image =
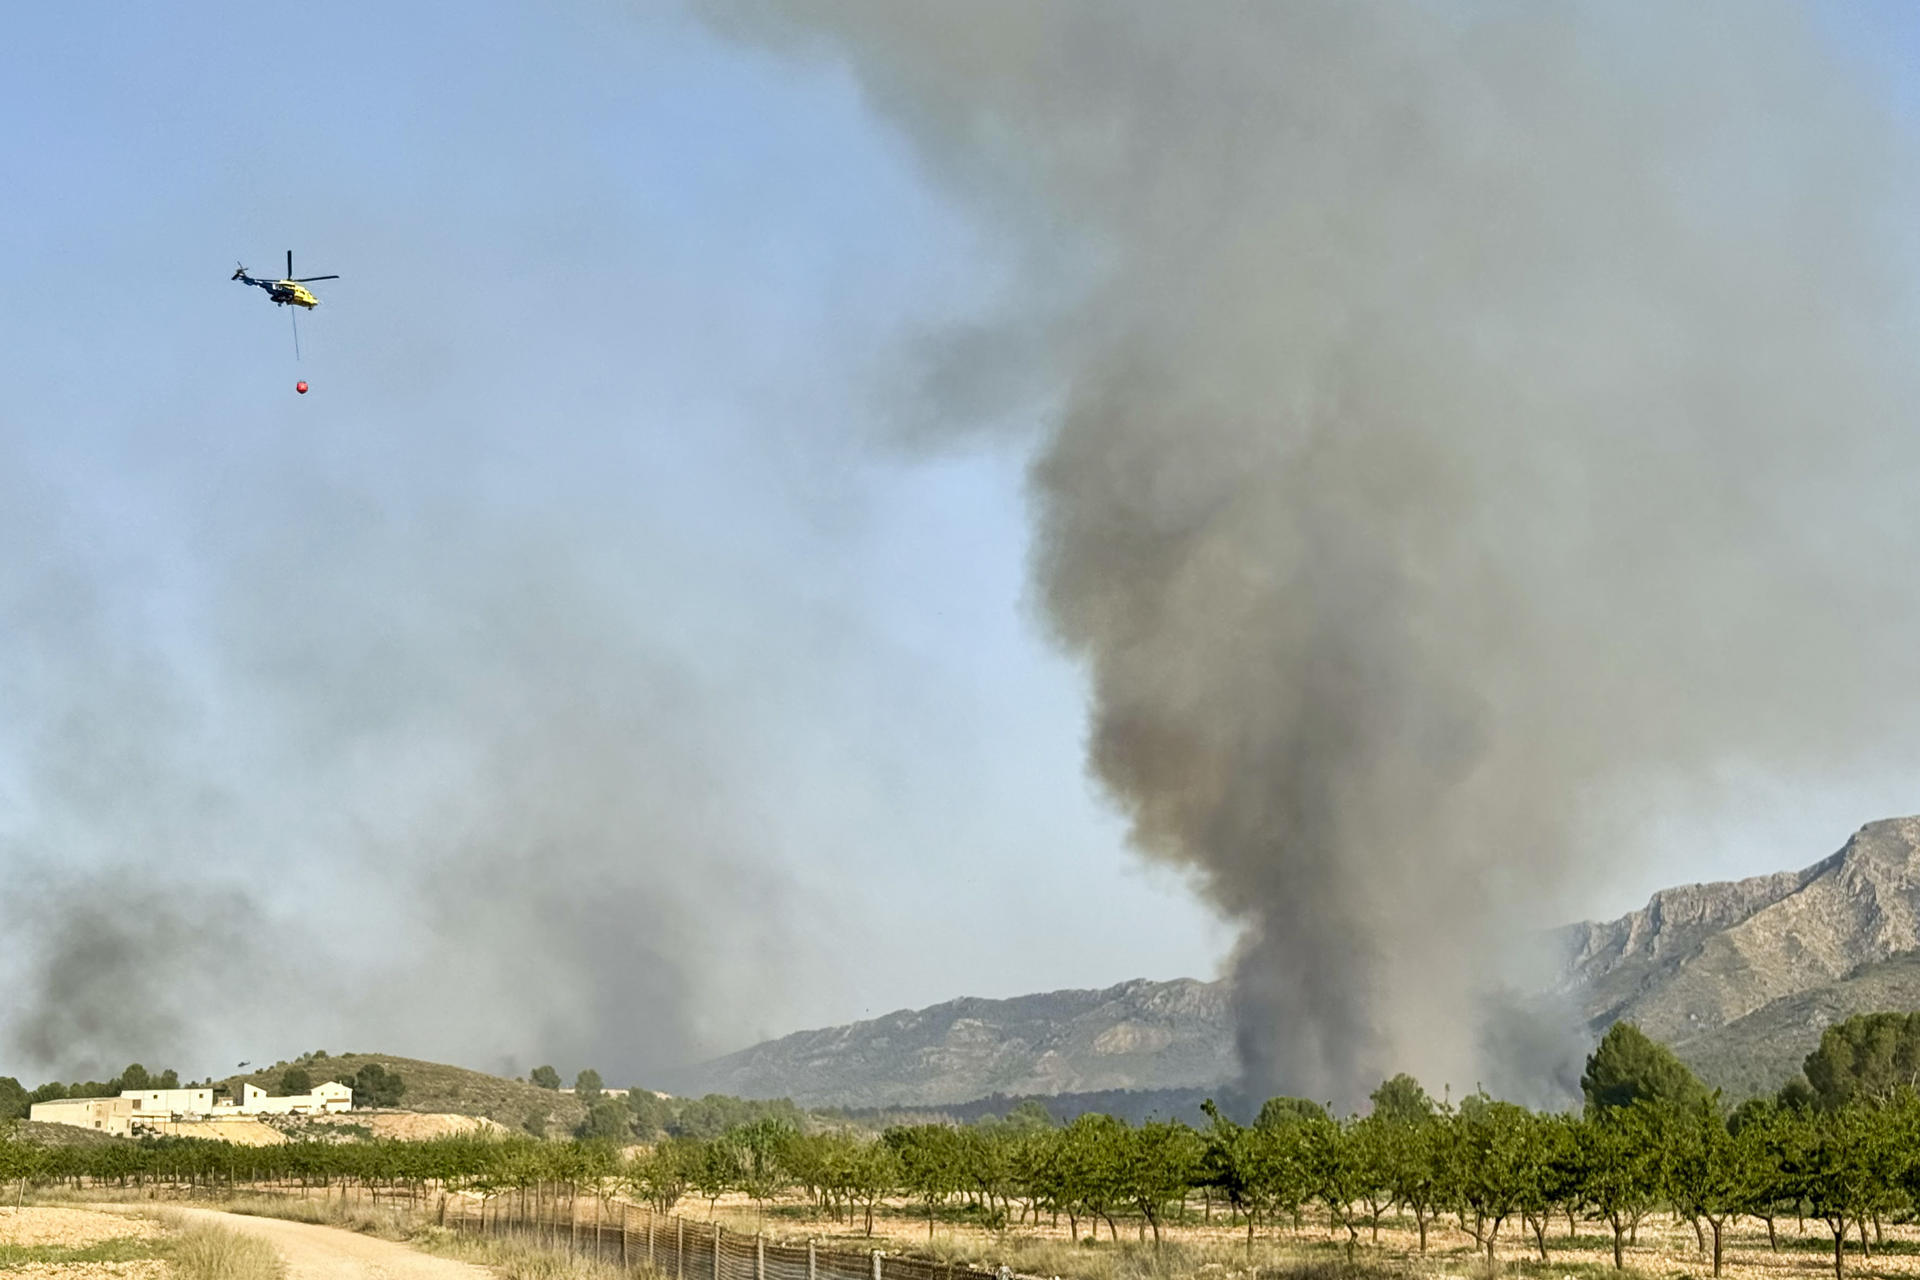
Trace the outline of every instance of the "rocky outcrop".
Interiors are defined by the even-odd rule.
[[[1920,948],[1920,817],[1873,822],[1856,833],[1839,852],[1801,871],[1662,891],[1643,909],[1606,923],[1579,925],[1562,932],[1568,961],[1561,985],[1596,1029],[1621,1019],[1633,1020],[1651,1035],[1679,1046],[1761,1011],[1772,1003],[1841,982],[1856,971]]]

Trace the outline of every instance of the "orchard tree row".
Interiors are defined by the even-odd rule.
[[[297,1143],[257,1148],[177,1138],[59,1148],[0,1139],[0,1178],[28,1183],[99,1180],[217,1189],[245,1184],[355,1185],[416,1197],[433,1188],[471,1191],[483,1198],[625,1193],[661,1211],[738,1192],[764,1204],[798,1194],[819,1213],[871,1230],[879,1206],[905,1202],[932,1224],[944,1213],[998,1228],[1065,1219],[1069,1233],[1119,1234],[1119,1218],[1159,1241],[1164,1224],[1224,1213],[1248,1233],[1300,1231],[1309,1219],[1355,1245],[1378,1240],[1383,1219],[1411,1218],[1423,1250],[1435,1222],[1453,1222],[1492,1257],[1500,1241],[1517,1237],[1547,1260],[1556,1220],[1601,1222],[1611,1232],[1616,1266],[1647,1215],[1665,1211],[1690,1224],[1720,1272],[1726,1228],[1739,1217],[1764,1222],[1775,1248],[1780,1218],[1816,1219],[1832,1234],[1835,1275],[1843,1278],[1849,1244],[1870,1256],[1886,1219],[1920,1209],[1920,1016],[1876,1015],[1831,1027],[1800,1078],[1773,1098],[1751,1099],[1728,1112],[1671,1053],[1624,1023],[1611,1029],[1586,1064],[1581,1112],[1538,1112],[1479,1093],[1455,1103],[1436,1101],[1404,1074],[1378,1087],[1368,1115],[1338,1118],[1312,1100],[1275,1097],[1244,1125],[1208,1104],[1205,1126],[1083,1115],[1062,1128],[1031,1104],[987,1125],[898,1125],[877,1136],[849,1130],[805,1131],[784,1113],[761,1111],[708,1137],[684,1133],[624,1151],[619,1141],[465,1137],[427,1142]]]

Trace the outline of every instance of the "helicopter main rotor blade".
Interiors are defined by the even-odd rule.
[[[335,275],[326,275],[315,277],[311,277],[294,279],[290,282],[297,283],[303,283],[321,280],[335,279],[342,278],[337,274]]]
[[[292,270],[292,254],[290,249],[286,253],[287,275],[290,279]]]

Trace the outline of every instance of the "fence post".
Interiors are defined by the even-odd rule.
[[[713,1227],[712,1256],[712,1280],[721,1280],[722,1276],[721,1265],[721,1242],[724,1229],[716,1223]]]
[[[653,1269],[655,1265],[655,1247],[654,1210],[649,1206],[646,1211],[647,1235],[647,1262],[649,1269]]]
[[[871,1254],[871,1280],[883,1280],[883,1250],[873,1250]]]
[[[816,1241],[810,1237],[807,1243],[807,1280],[818,1280]]]
[[[677,1280],[685,1280],[685,1244],[684,1235],[685,1219],[676,1217],[676,1272]]]
[[[620,1265],[623,1271],[628,1268],[628,1205],[623,1201],[620,1207],[620,1246],[619,1255]]]
[[[766,1264],[764,1238],[761,1233],[756,1232],[755,1242],[756,1246],[755,1280],[766,1280]]]

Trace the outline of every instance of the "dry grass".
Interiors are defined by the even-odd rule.
[[[1711,1275],[1711,1257],[1700,1252],[1691,1226],[1661,1213],[1642,1222],[1636,1243],[1625,1249],[1625,1271],[1613,1270],[1611,1234],[1603,1225],[1583,1219],[1571,1238],[1564,1217],[1549,1225],[1545,1263],[1517,1220],[1501,1226],[1493,1265],[1452,1218],[1430,1224],[1428,1251],[1421,1254],[1412,1218],[1384,1219],[1377,1244],[1365,1226],[1350,1252],[1345,1232],[1329,1234],[1324,1210],[1312,1211],[1300,1230],[1262,1225],[1249,1248],[1244,1224],[1230,1225],[1219,1211],[1208,1225],[1194,1203],[1185,1222],[1166,1228],[1159,1252],[1131,1219],[1120,1219],[1118,1241],[1103,1221],[1097,1242],[1087,1241],[1088,1223],[1079,1222],[1080,1240],[1070,1241],[1065,1219],[996,1230],[958,1217],[941,1218],[930,1242],[925,1218],[905,1205],[887,1206],[876,1218],[874,1235],[811,1215],[803,1203],[776,1204],[765,1214],[752,1201],[729,1195],[710,1212],[705,1200],[685,1200],[680,1211],[691,1220],[715,1220],[732,1232],[766,1231],[770,1238],[817,1239],[823,1247],[857,1250],[875,1248],[991,1267],[1003,1263],[1024,1275],[1068,1280],[1387,1280],[1394,1277],[1475,1280],[1522,1277],[1544,1280],[1630,1280],[1634,1277],[1701,1278]],[[1817,1280],[1832,1276],[1832,1237],[1816,1219],[1801,1225],[1790,1216],[1777,1222],[1779,1250],[1770,1249],[1764,1223],[1742,1219],[1726,1235],[1723,1275],[1729,1280]],[[1847,1280],[1920,1280],[1920,1223],[1888,1225],[1870,1260],[1861,1257],[1856,1241],[1847,1254]]]
[[[178,1280],[283,1280],[286,1268],[272,1245],[263,1240],[211,1224],[185,1222],[177,1216],[162,1211],[161,1220],[175,1232],[166,1243],[166,1255]]]

